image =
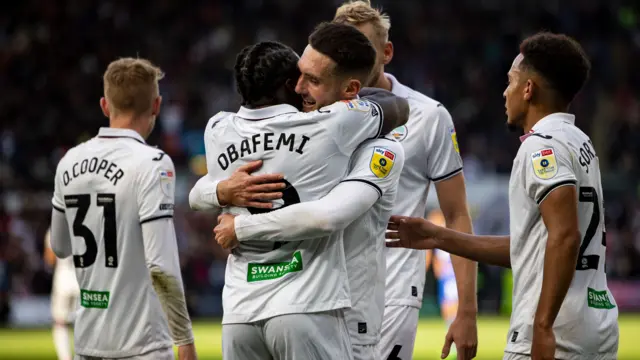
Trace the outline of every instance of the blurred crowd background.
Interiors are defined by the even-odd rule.
[[[236,111],[239,105],[232,73],[236,53],[244,46],[262,40],[279,40],[301,53],[315,24],[331,19],[341,1],[265,0],[136,0],[24,0],[4,3],[0,14],[0,304],[6,321],[9,305],[49,295],[52,271],[42,260],[44,235],[49,225],[53,179],[57,163],[66,150],[95,135],[99,127],[108,125],[97,104],[102,93],[102,74],[109,62],[119,57],[138,56],[150,59],[167,73],[160,85],[164,103],[156,130],[148,142],[170,153],[178,170],[176,221],[184,278],[192,314],[204,316],[219,315],[226,253],[210,240],[215,220],[211,215],[191,212],[186,201],[190,187],[204,171],[202,132],[209,117],[222,110]],[[640,2],[633,0],[381,0],[373,1],[391,16],[391,36],[396,52],[388,70],[405,84],[443,103],[453,116],[463,157],[476,233],[508,233],[508,205],[505,186],[519,142],[517,134],[509,133],[505,126],[503,91],[507,72],[523,37],[544,29],[568,34],[580,41],[594,63],[590,81],[572,106],[578,125],[591,137],[600,160],[605,195],[607,224],[607,275],[622,310],[640,310]],[[483,312],[500,312],[509,296],[509,272],[483,266],[480,284],[481,308]],[[426,292],[434,293],[434,286],[428,285]]]

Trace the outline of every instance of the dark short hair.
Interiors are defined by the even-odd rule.
[[[242,98],[242,105],[253,105],[274,100],[277,91],[289,80],[297,81],[300,74],[297,64],[299,57],[291,48],[279,42],[265,41],[243,48],[236,58],[234,69],[237,90]]]
[[[318,25],[309,38],[309,45],[314,49],[332,59],[336,64],[336,72],[340,75],[347,75],[357,78],[364,83],[373,69],[376,59],[376,51],[366,36],[352,25],[346,24],[325,22]]]
[[[525,39],[520,46],[520,51],[523,56],[522,67],[532,69],[543,77],[558,94],[567,105],[571,102],[582,88],[588,79],[591,67],[590,61],[579,43],[570,37],[563,34],[556,34],[548,32],[541,32]]]

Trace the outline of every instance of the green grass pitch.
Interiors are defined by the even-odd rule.
[[[51,333],[49,329],[0,329],[0,359],[4,360],[33,359],[56,359],[53,348]],[[508,327],[508,319],[501,317],[481,317],[478,324],[479,342],[478,360],[501,360],[503,348],[506,342],[506,335]],[[441,319],[421,319],[416,342],[414,359],[419,360],[438,359],[445,334],[445,327]],[[221,325],[216,321],[209,322],[197,322],[194,326],[197,348],[200,360],[221,360]],[[633,360],[640,359],[640,315],[620,315],[620,344],[618,360]]]

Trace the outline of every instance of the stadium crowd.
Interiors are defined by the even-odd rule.
[[[187,191],[202,172],[202,130],[209,117],[222,110],[236,110],[239,104],[231,71],[238,51],[247,44],[274,38],[301,52],[315,23],[331,19],[338,1],[312,2],[296,0],[173,1],[49,1],[27,0],[7,3],[0,16],[0,290],[0,305],[10,296],[49,293],[51,272],[42,261],[43,237],[49,225],[51,195],[56,164],[67,149],[95,135],[98,127],[108,124],[97,105],[102,92],[101,75],[107,63],[119,57],[140,55],[155,62],[168,74],[160,84],[164,101],[159,123],[149,142],[170,153],[178,169],[178,196],[181,201],[175,216],[186,288],[193,314],[208,312],[197,308],[203,297],[218,301],[223,283],[226,252],[210,241],[215,218],[188,210]],[[619,278],[640,278],[640,85],[640,8],[629,1],[590,0],[567,3],[554,0],[512,2],[507,0],[460,1],[374,1],[395,18],[391,35],[397,54],[388,69],[406,84],[443,102],[452,114],[465,163],[465,174],[469,180],[496,173],[508,175],[519,140],[506,130],[502,93],[506,85],[506,74],[521,37],[543,29],[565,32],[581,41],[594,63],[590,82],[572,106],[578,125],[592,138],[600,160],[606,200],[608,276]]]

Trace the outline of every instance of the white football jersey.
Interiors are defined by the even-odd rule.
[[[386,263],[385,258],[385,232],[396,200],[397,188],[404,162],[404,148],[391,137],[378,139],[367,141],[360,146],[352,156],[348,175],[343,181],[356,181],[366,183],[378,191],[380,197],[372,207],[349,225],[344,231],[344,244],[352,305],[350,309],[344,310],[352,344],[363,345],[373,345],[379,342],[384,309]]]
[[[396,95],[407,99],[410,107],[410,115],[407,124],[392,131],[391,135],[403,145],[405,152],[405,162],[400,180],[393,214],[414,217],[426,217],[427,196],[431,182],[446,180],[462,171],[462,160],[459,153],[455,130],[450,114],[440,103],[424,95],[401,84],[391,74],[384,74],[392,81],[392,92]],[[419,250],[396,248],[386,248],[386,264],[387,268],[385,304],[421,307],[425,281],[426,255],[424,250]]]
[[[210,120],[205,131],[205,143],[209,176],[219,180],[229,177],[236,168],[250,161],[263,160],[263,166],[257,173],[284,173],[287,186],[281,201],[275,202],[277,207],[318,199],[325,195],[345,177],[351,155],[358,145],[368,139],[378,138],[381,131],[383,114],[380,106],[363,100],[339,101],[315,112],[303,113],[286,104],[250,110],[242,107],[237,113],[219,113]],[[258,241],[244,241],[230,254],[227,264],[223,294],[223,324],[251,322],[283,314],[327,311],[351,306],[342,237],[342,232],[328,238],[275,244]],[[236,214],[260,213],[264,210],[231,207],[224,210]]]
[[[141,224],[153,220],[172,217],[174,204],[175,170],[170,157],[156,148],[146,145],[142,137],[135,131],[126,129],[101,128],[98,136],[69,150],[59,163],[56,173],[53,207],[65,214],[71,236],[72,257],[80,290],[80,304],[74,330],[76,354],[110,358],[135,356],[154,350],[172,346],[167,320],[153,286],[146,263]]]
[[[514,161],[509,185],[510,207],[510,254],[513,273],[513,307],[506,351],[526,354],[530,354],[533,331],[533,323],[542,285],[545,252],[548,233],[541,216],[539,206],[550,192],[562,186],[575,186],[578,193],[578,222],[582,238],[575,274],[553,327],[557,342],[556,359],[593,359],[595,354],[608,355],[603,358],[615,359],[618,343],[617,306],[608,288],[605,271],[605,236],[603,196],[598,158],[589,137],[574,125],[575,116],[563,113],[555,113],[544,118],[535,125],[530,133],[522,137],[522,144]]]

